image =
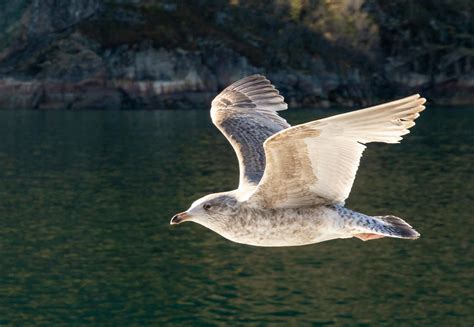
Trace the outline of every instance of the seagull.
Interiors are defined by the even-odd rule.
[[[207,195],[193,202],[189,209],[172,217],[170,225],[186,222],[195,222],[234,242],[248,245],[270,247],[297,246],[307,245],[334,239],[357,238],[364,241],[388,237],[404,239],[416,239],[421,235],[401,218],[392,215],[372,216],[354,211],[343,206],[351,190],[365,145],[371,142],[396,143],[415,125],[414,121],[424,109],[425,99],[418,94],[395,101],[294,126],[290,126],[277,112],[289,108],[278,90],[263,75],[252,75],[237,81],[226,88],[211,102],[211,117],[213,122],[231,144],[237,156],[240,170],[239,187],[235,190]]]

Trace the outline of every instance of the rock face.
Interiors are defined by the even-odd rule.
[[[6,3],[0,16],[0,108],[75,109],[121,109],[208,108],[209,102],[218,91],[236,79],[255,73],[264,73],[276,84],[289,103],[295,106],[318,106],[341,105],[352,107],[364,105],[420,91],[433,102],[444,104],[474,104],[474,78],[472,61],[474,44],[474,29],[467,1],[463,6],[456,2],[442,6],[434,0],[420,14],[418,5],[389,4],[380,0],[351,0],[335,3],[326,2],[296,5],[294,1],[259,2],[255,1],[239,2],[144,0],[13,0]]]
[[[45,34],[59,32],[71,27],[93,16],[98,10],[100,6],[100,1],[96,0],[33,0],[30,9],[30,16],[28,21],[27,30],[28,37],[31,38],[40,37]]]

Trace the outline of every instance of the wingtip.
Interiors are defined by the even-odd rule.
[[[253,74],[246,77],[241,78],[244,79],[250,79],[248,80],[255,79],[263,79],[268,80],[268,79],[265,75],[261,74]]]
[[[415,98],[417,102],[421,105],[427,102],[426,98],[422,97],[419,93],[415,94],[411,96],[409,96]]]

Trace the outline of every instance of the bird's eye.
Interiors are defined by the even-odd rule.
[[[211,208],[211,204],[207,203],[203,205],[203,207],[205,210],[209,210]]]

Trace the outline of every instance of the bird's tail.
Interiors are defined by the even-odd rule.
[[[378,220],[383,222],[382,229],[386,235],[391,237],[411,239],[415,239],[419,238],[420,234],[410,225],[405,221],[398,217],[390,215],[385,216],[375,216],[374,218]]]
[[[398,217],[390,215],[385,216],[377,216],[367,217],[371,220],[369,224],[364,224],[364,226],[358,226],[357,230],[361,233],[355,233],[354,236],[359,238],[362,240],[370,240],[385,237],[389,237],[407,239],[415,239],[419,238],[420,234],[410,225],[402,219]]]

